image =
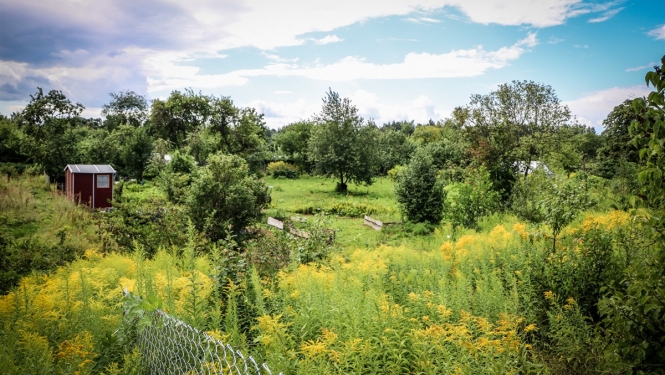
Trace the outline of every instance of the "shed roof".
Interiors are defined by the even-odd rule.
[[[65,169],[69,169],[71,173],[116,173],[116,172],[111,165],[102,165],[72,164],[68,164]]]

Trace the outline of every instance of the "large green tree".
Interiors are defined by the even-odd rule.
[[[77,144],[81,137],[76,128],[76,120],[85,107],[79,103],[72,103],[61,91],[52,90],[45,94],[39,87],[37,93],[31,96],[31,100],[21,113],[14,118],[27,136],[26,143],[26,149],[33,161],[42,165],[49,176],[58,177],[63,176],[63,170],[66,164],[79,162]]]
[[[638,116],[633,109],[632,100],[627,100],[622,103],[614,107],[603,122],[604,129],[601,135],[603,145],[598,151],[597,173],[604,177],[609,178],[613,178],[623,163],[630,163],[639,164],[639,153],[637,148],[631,143],[632,137],[629,131],[630,126],[633,121],[638,120]]]
[[[112,100],[108,103],[103,105],[101,114],[105,117],[104,125],[111,131],[121,125],[130,125],[136,127],[142,126],[148,118],[148,103],[145,97],[132,91],[121,91],[117,93],[110,93]]]
[[[200,128],[207,123],[211,113],[210,98],[200,93],[194,93],[190,88],[182,92],[174,90],[166,100],[155,99],[152,103],[150,118],[151,120],[151,133],[159,138],[169,141],[178,148],[184,146],[187,134]]]
[[[571,114],[567,106],[561,104],[553,89],[549,86],[531,81],[514,81],[510,83],[499,85],[498,89],[486,95],[473,95],[469,104],[466,128],[471,145],[472,156],[479,162],[486,166],[491,175],[494,187],[499,190],[503,190],[506,199],[515,178],[514,172],[517,162],[525,166],[523,173],[528,175],[530,162],[544,158],[548,152],[555,147],[551,136],[555,129],[571,122]]]
[[[309,144],[309,153],[319,173],[338,179],[337,192],[346,192],[348,182],[370,185],[377,169],[378,153],[378,130],[373,123],[367,124],[359,114],[357,109],[348,98],[341,98],[337,92],[329,91],[323,99],[322,110],[315,118],[316,125],[312,128]]]

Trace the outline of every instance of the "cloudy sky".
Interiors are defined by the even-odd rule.
[[[379,124],[393,120],[425,121],[446,118],[454,107],[467,104],[471,94],[487,94],[499,84],[516,80],[532,80],[552,86],[561,100],[569,106],[580,122],[602,129],[600,125],[609,111],[624,100],[648,93],[643,76],[665,53],[665,10],[661,0],[605,1],[567,0],[293,0],[280,1],[270,0],[0,0],[0,113],[7,115],[23,107],[38,87],[61,90],[73,101],[78,101],[86,107],[84,115],[98,117],[101,106],[109,101],[109,93],[131,89],[152,99],[167,97],[171,91],[188,88],[208,94],[230,96],[238,106],[252,106],[263,112],[269,126],[275,128],[310,116],[319,110],[328,87],[351,99],[366,118],[372,118]]]

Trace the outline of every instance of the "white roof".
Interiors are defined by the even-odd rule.
[[[115,174],[116,172],[111,165],[102,165],[72,164],[68,164],[65,169],[69,169],[71,173],[111,173]]]

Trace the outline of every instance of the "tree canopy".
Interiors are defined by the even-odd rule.
[[[348,182],[370,185],[376,173],[378,155],[377,150],[378,130],[373,123],[367,124],[359,114],[357,109],[348,98],[341,98],[338,93],[330,90],[323,99],[322,111],[315,117],[315,125],[312,130],[309,145],[309,154],[319,172],[324,175],[338,179],[337,191],[346,192]]]

